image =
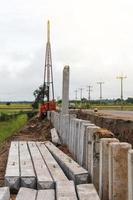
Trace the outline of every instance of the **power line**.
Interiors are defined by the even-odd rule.
[[[79,88],[80,92],[80,98],[82,101],[83,89],[84,88]]]
[[[99,83],[100,91],[100,104],[102,100],[102,84],[104,84],[104,82],[97,82],[98,85]]]
[[[78,90],[77,89],[73,92],[75,92],[75,100],[79,99],[78,98],[77,96]]]
[[[91,90],[92,86],[90,85],[87,86],[88,90],[87,89],[88,93],[88,101],[90,102],[91,97],[91,93],[92,89]]]
[[[121,75],[123,76],[118,76],[117,79],[120,79],[121,87],[120,85],[121,89],[121,97],[120,95],[121,99],[121,104],[123,101],[123,80],[127,78],[127,76],[125,76]]]

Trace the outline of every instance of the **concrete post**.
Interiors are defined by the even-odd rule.
[[[94,137],[95,133],[99,131],[101,129],[98,127],[93,125],[89,125],[86,130],[86,138],[88,145],[87,151],[88,150],[85,154],[89,156],[86,158],[88,162],[88,164],[87,168],[93,184],[94,184],[98,192],[99,184],[99,144],[97,144]]]
[[[62,114],[68,114],[69,104],[69,66],[65,66],[63,72],[63,81],[62,96]]]
[[[127,200],[128,198],[128,150],[131,149],[131,145],[128,143],[124,143],[124,142],[122,143],[111,143],[109,146],[109,200]]]
[[[119,142],[119,140],[115,138],[102,138],[100,141],[100,162],[99,166],[100,164],[99,180],[99,195],[101,200],[108,200],[109,198],[109,172],[108,168],[109,168],[108,164],[109,160],[109,144],[112,142]]]
[[[128,200],[133,200],[133,150],[129,150],[128,155]]]

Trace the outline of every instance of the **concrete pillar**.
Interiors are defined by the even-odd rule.
[[[100,164],[99,180],[99,195],[101,200],[108,200],[109,198],[109,169],[108,171],[109,165],[108,166],[109,158],[109,144],[112,142],[119,142],[119,140],[115,138],[102,138],[100,141],[100,162],[99,166]]]
[[[127,200],[128,198],[128,150],[131,149],[131,145],[128,143],[124,143],[124,142],[122,143],[111,143],[109,146],[109,200]]]
[[[65,66],[63,72],[63,81],[62,96],[62,114],[68,114],[69,104],[69,66]]]
[[[133,200],[133,150],[129,150],[128,153],[128,200]]]

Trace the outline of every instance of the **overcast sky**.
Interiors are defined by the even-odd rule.
[[[99,98],[99,87],[97,83],[99,81],[104,81],[103,90],[103,98],[118,98],[120,95],[120,81],[115,78],[122,73],[128,77],[128,78],[124,80],[124,97],[133,96],[133,24],[133,0],[45,0],[1,0],[0,9],[0,100],[33,100],[33,92],[43,81],[44,59],[45,53],[47,20],[51,20],[51,40],[54,76],[55,88],[55,93],[56,97],[61,97],[62,79],[62,70],[64,65],[69,65],[70,67],[71,78],[70,83],[70,97],[74,99],[74,90],[84,86],[83,96],[87,97],[86,86],[91,85],[94,87],[90,98],[95,99]]]

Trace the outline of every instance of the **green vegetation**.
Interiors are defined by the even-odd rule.
[[[11,104],[12,103],[8,104],[7,103],[3,104],[0,104],[0,112],[5,113],[17,113],[21,111],[31,111],[32,110],[32,106],[29,102],[29,105],[28,103],[26,104],[22,104],[18,103],[14,104],[15,103]]]
[[[69,103],[69,108],[72,109],[90,109],[94,110],[94,108],[98,108],[98,110],[118,110],[129,111],[133,111],[133,98],[130,97],[128,98],[122,102],[121,103],[121,99],[106,99],[101,101],[101,102],[98,100],[91,100],[90,103],[87,99],[83,98],[82,101],[78,100],[70,100]],[[59,109],[61,106],[62,100],[60,100],[57,102],[58,104]]]
[[[4,122],[0,122],[0,144],[10,137],[22,128],[27,122],[28,118],[26,114],[20,114],[22,115],[18,115],[16,118],[12,119],[9,120]]]

